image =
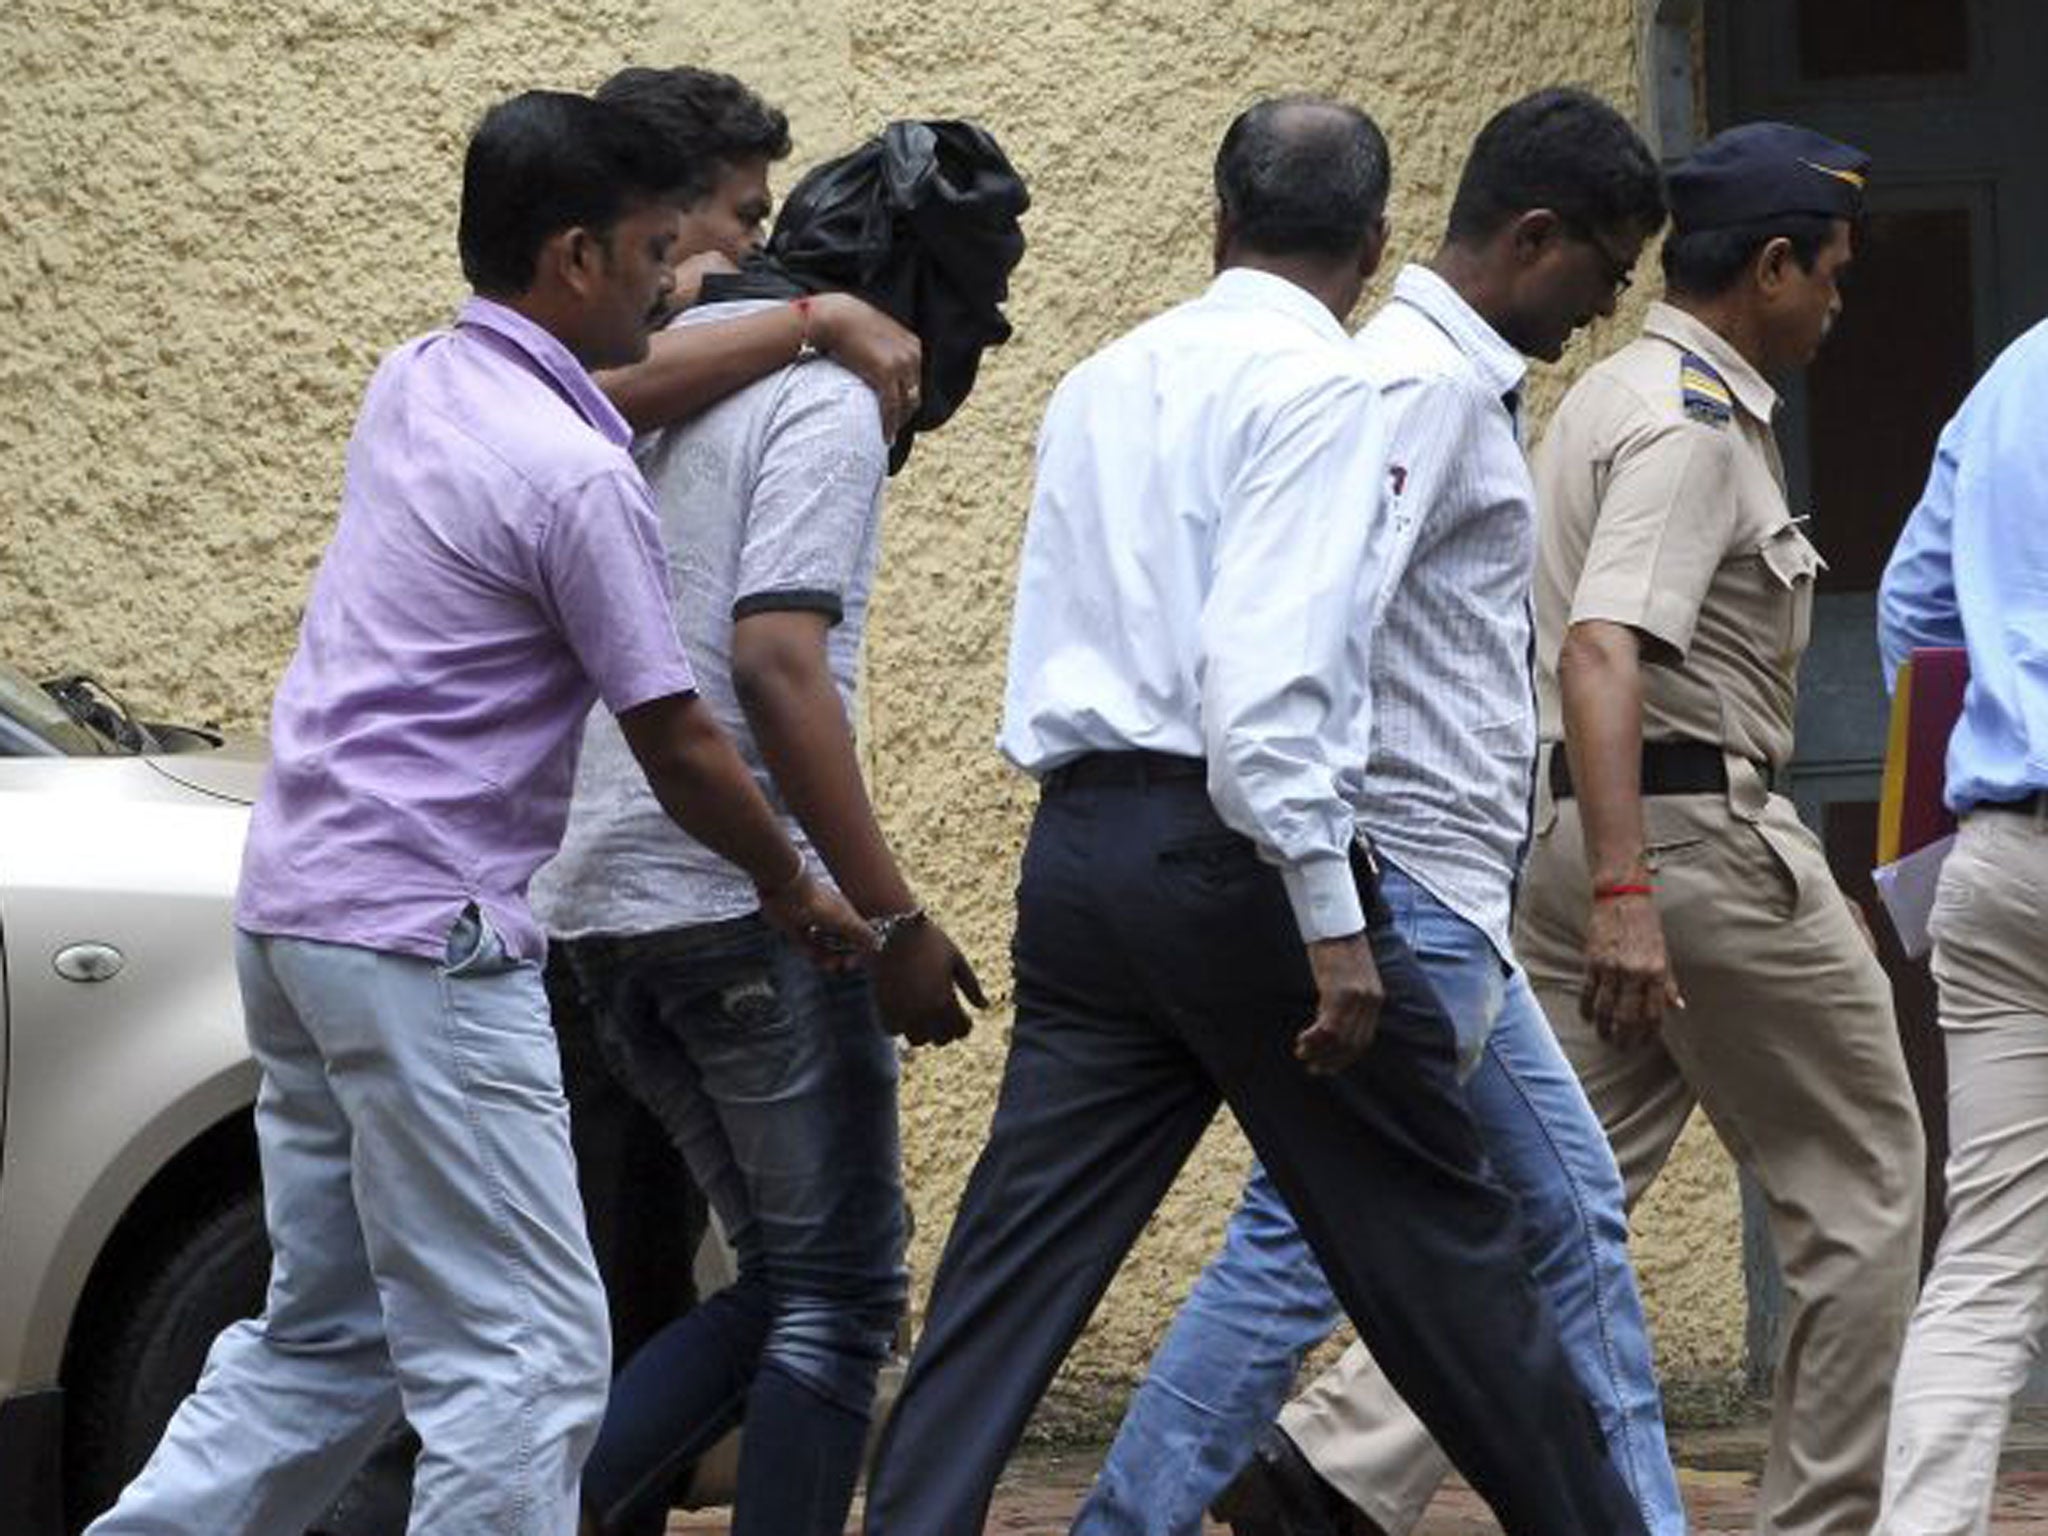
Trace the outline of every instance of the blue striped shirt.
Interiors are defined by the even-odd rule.
[[[1424,266],[1404,267],[1389,299],[1353,343],[1384,396],[1388,422],[1389,499],[1396,545],[1386,565],[1372,655],[1373,731],[1361,823],[1382,853],[1447,907],[1483,931],[1504,958],[1508,957],[1511,893],[1525,847],[1537,726],[1532,688],[1530,596],[1535,542],[1534,488],[1513,406],[1526,372],[1526,362],[1446,281]]]

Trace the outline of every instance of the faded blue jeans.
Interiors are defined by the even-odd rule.
[[[270,1536],[307,1529],[403,1412],[421,1437],[408,1528],[416,1536],[565,1536],[574,1528],[579,1470],[603,1412],[609,1362],[606,1308],[577,1193],[559,1060],[537,963],[513,958],[473,907],[452,926],[443,962],[339,944],[238,932],[236,955],[248,1038],[262,1077],[255,1113],[273,1265],[263,1315],[228,1327],[144,1471],[92,1530],[102,1536]]]
[[[564,948],[595,1009],[597,1036],[618,1079],[657,1115],[683,1154],[738,1256],[738,1280],[656,1335],[622,1368],[584,1478],[583,1503],[607,1534],[662,1530],[664,1498],[678,1470],[745,1418],[733,1527],[736,1536],[836,1536],[843,1528],[865,1443],[878,1370],[888,1356],[906,1299],[905,1222],[899,1161],[896,1047],[880,1025],[866,976],[824,974],[754,917],[642,935],[570,941]]]
[[[1685,1516],[1666,1442],[1649,1341],[1627,1252],[1622,1183],[1600,1126],[1520,971],[1507,971],[1483,934],[1390,864],[1380,883],[1397,930],[1412,949],[1455,1025],[1469,1102],[1496,1173],[1521,1202],[1527,1259],[1558,1320],[1560,1336],[1652,1536],[1683,1536]],[[1259,1431],[1277,1417],[1304,1357],[1342,1322],[1342,1312],[1297,1225],[1263,1170],[1255,1164],[1220,1253],[1199,1278],[1133,1397],[1108,1457],[1072,1528],[1075,1536],[1194,1536],[1205,1509],[1247,1462]],[[1419,1458],[1436,1457],[1435,1467],[1379,1468],[1388,1483],[1422,1484],[1423,1499],[1367,1509],[1394,1536],[1405,1536],[1445,1464],[1426,1438],[1416,1435]],[[1339,1477],[1342,1490],[1363,1500],[1365,1488]]]

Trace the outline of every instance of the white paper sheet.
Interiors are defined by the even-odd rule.
[[[1875,886],[1908,958],[1918,959],[1929,953],[1932,944],[1928,929],[1941,869],[1956,839],[1952,833],[1872,872]]]

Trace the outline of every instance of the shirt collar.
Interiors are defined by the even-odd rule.
[[[1205,301],[1236,308],[1257,308],[1288,314],[1327,339],[1342,343],[1348,338],[1340,322],[1321,301],[1295,283],[1271,273],[1244,267],[1230,267],[1217,274],[1204,296]]]
[[[1473,365],[1489,392],[1504,399],[1519,392],[1527,373],[1527,360],[1490,325],[1449,283],[1429,268],[1413,263],[1404,265],[1395,280],[1393,300],[1410,305],[1432,321]]]
[[[1648,308],[1643,331],[1702,357],[1721,375],[1743,409],[1768,428],[1780,399],[1776,391],[1731,344],[1696,317],[1664,301],[1655,301]]]
[[[468,327],[489,333],[523,356],[537,372],[554,385],[575,411],[594,429],[620,447],[629,447],[634,437],[630,426],[593,380],[589,372],[551,332],[512,308],[475,294],[464,302],[455,318],[457,327]]]

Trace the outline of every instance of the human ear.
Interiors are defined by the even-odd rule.
[[[574,226],[552,235],[545,250],[553,248],[560,280],[579,296],[586,296],[601,277],[609,257],[609,245],[599,236],[584,226]]]
[[[1759,251],[1752,265],[1752,273],[1759,289],[1767,295],[1775,295],[1785,284],[1788,264],[1793,260],[1791,241],[1785,237],[1779,236],[1766,241]]]
[[[1539,259],[1564,228],[1563,221],[1554,211],[1544,208],[1526,210],[1514,220],[1508,233],[1515,256],[1525,265]]]
[[[1380,267],[1391,231],[1389,220],[1383,215],[1377,219],[1362,248],[1360,267],[1361,276],[1368,280],[1375,274]]]

